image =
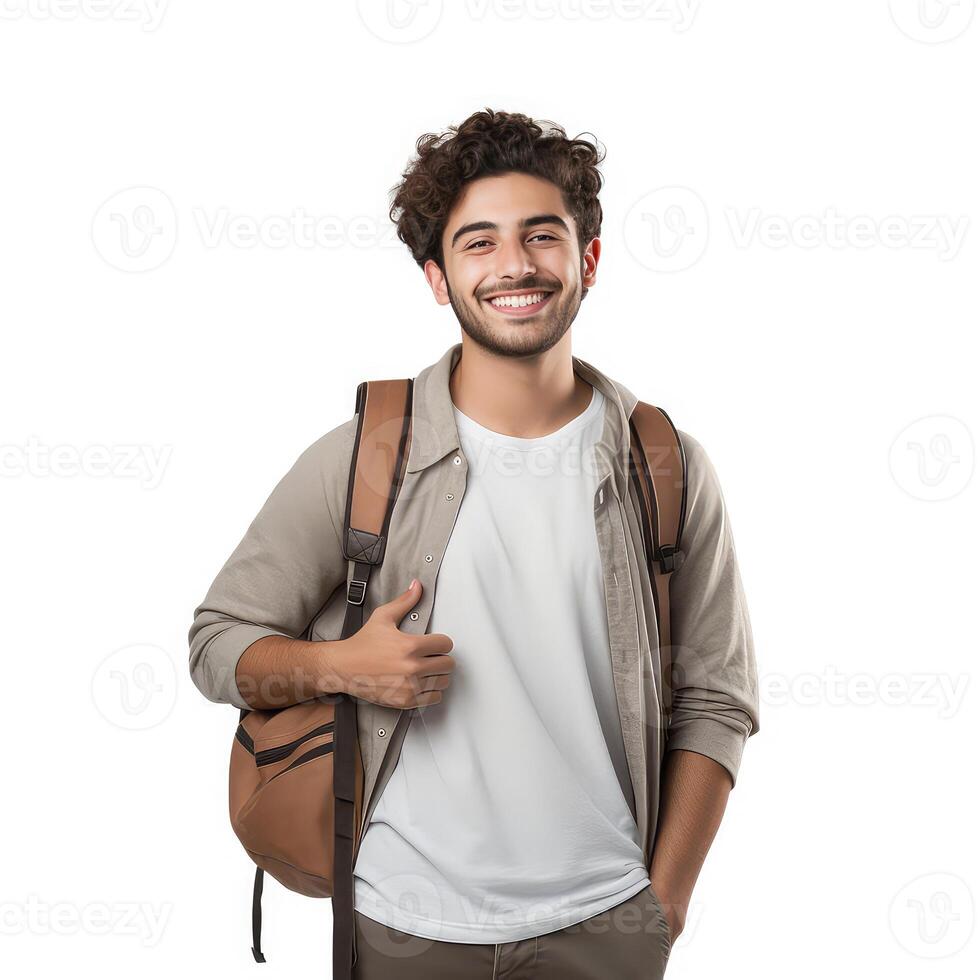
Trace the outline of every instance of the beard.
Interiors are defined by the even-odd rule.
[[[484,309],[482,300],[472,300],[478,305],[475,309],[455,293],[446,280],[450,304],[464,332],[485,350],[495,355],[509,357],[523,357],[539,354],[553,347],[565,334],[577,315],[583,296],[580,280],[576,282],[574,290],[568,292],[539,281],[530,283],[530,287],[551,290],[553,295],[547,306],[539,314],[526,320],[516,319],[510,322],[502,315],[496,316]],[[514,290],[528,288],[525,284],[514,284]]]

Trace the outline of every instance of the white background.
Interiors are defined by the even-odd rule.
[[[978,500],[973,458],[980,408],[976,390],[979,29],[973,2],[670,3],[552,0],[408,4],[3,0],[0,27],[2,418],[2,523],[4,804],[0,842],[0,968],[10,977],[290,976],[329,969],[330,906],[267,884],[264,968],[249,957],[250,863],[227,822],[227,762],[237,711],[205,701],[187,676],[187,633],[195,606],[274,485],[308,444],[350,416],[359,380],[415,375],[460,337],[450,309],[436,306],[419,270],[388,228],[388,197],[422,132],[439,131],[486,106],[559,121],[571,135],[593,132],[607,149],[600,276],[573,327],[574,351],[670,414],[708,449],[726,492],[755,633],[762,686],[762,731],[748,742],[739,781],[670,963],[669,977],[977,977],[980,858],[976,838]],[[288,224],[295,213],[323,231],[318,243]]]

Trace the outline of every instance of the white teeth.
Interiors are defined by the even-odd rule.
[[[503,297],[496,297],[490,300],[491,304],[498,307],[511,307],[518,308],[534,304],[540,302],[544,299],[546,294],[542,293],[527,295]]]

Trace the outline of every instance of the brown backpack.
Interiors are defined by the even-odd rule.
[[[363,770],[357,738],[356,699],[339,692],[276,710],[242,710],[231,753],[229,805],[232,827],[257,867],[253,892],[253,956],[257,962],[266,962],[261,949],[261,898],[265,871],[289,889],[311,897],[333,898],[333,976],[339,980],[352,978],[354,925],[353,868],[363,804]],[[358,419],[350,470],[344,529],[344,556],[353,566],[348,586],[346,615],[340,639],[354,635],[364,623],[364,600],[371,571],[383,561],[393,507],[404,476],[411,440],[413,379],[367,381],[358,385],[355,410]],[[641,501],[642,531],[660,627],[660,659],[665,714],[670,711],[669,577],[684,559],[679,547],[686,508],[686,461],[680,440],[666,412],[639,401],[630,418],[630,478]],[[312,621],[302,637],[312,639]]]

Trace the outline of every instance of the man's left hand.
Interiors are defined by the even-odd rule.
[[[669,940],[672,945],[685,926],[688,903],[674,899],[665,892],[657,888],[652,882],[648,889],[654,894],[663,909],[670,933]]]

